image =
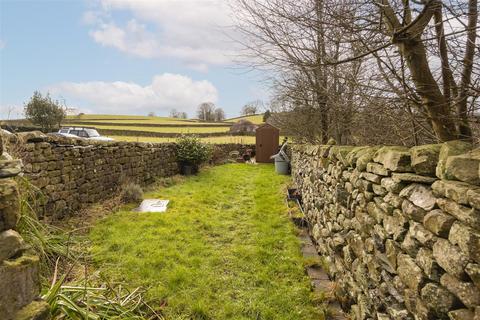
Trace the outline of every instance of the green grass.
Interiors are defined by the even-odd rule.
[[[205,127],[201,126],[179,127],[151,127],[137,126],[139,127],[133,126],[116,126],[98,125],[94,127],[97,129],[110,129],[128,131],[132,131],[130,130],[137,131],[149,132],[172,133],[207,133],[228,132],[230,127]],[[81,126],[81,123],[72,123],[71,126]]]
[[[255,144],[255,136],[218,136],[216,137],[201,137],[200,139],[202,142],[216,144],[232,143],[247,144]],[[125,136],[116,136],[110,135],[108,136],[118,141],[143,142],[161,143],[170,142],[176,142],[178,138],[171,137],[173,138],[165,137],[147,137]]]
[[[250,121],[253,123],[258,124],[262,124],[263,122],[263,114],[257,114],[259,115],[244,116],[227,119],[226,122],[236,122],[243,119],[246,120]]]
[[[123,115],[103,114],[84,114],[80,116],[76,115],[71,115],[67,116],[67,119],[71,120],[73,119],[77,119],[86,121],[97,120],[105,120],[109,119],[124,120],[130,119],[141,120],[158,119],[159,120],[157,121],[174,119],[175,118],[161,117],[153,117],[134,115]]]
[[[147,297],[154,300],[167,319],[319,319],[319,309],[314,303],[300,250],[300,246],[294,227],[287,217],[286,207],[282,200],[281,188],[289,179],[274,174],[272,165],[229,164],[202,171],[198,176],[188,178],[185,182],[149,193],[145,197],[170,199],[171,203],[166,213],[138,213],[127,211],[118,212],[99,222],[90,233],[93,244],[92,252],[97,265],[107,276],[118,281],[124,281],[131,286],[143,286],[148,288]]]
[[[79,118],[76,116],[68,116],[66,119],[73,123],[90,122],[108,122],[114,124],[156,124],[160,125],[165,124],[194,125],[192,126],[198,125],[199,126],[207,124],[220,124],[217,122],[202,122],[197,120],[193,120],[173,118],[167,117],[157,117],[135,116],[102,115],[85,115]]]

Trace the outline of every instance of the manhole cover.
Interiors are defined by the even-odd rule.
[[[169,200],[150,199],[147,199],[143,200],[139,207],[138,206],[137,211],[142,212],[165,212],[167,209],[167,205],[168,207]]]

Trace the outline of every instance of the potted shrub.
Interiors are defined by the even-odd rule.
[[[187,175],[193,174],[198,172],[199,165],[205,162],[210,159],[212,151],[210,145],[201,142],[199,138],[195,136],[188,135],[182,135],[177,141],[177,159],[179,163],[182,174]]]

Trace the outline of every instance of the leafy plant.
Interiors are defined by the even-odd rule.
[[[137,184],[132,182],[128,182],[121,187],[121,197],[123,202],[126,203],[138,203],[142,201],[143,199],[143,191],[141,187]]]
[[[50,311],[53,319],[93,320],[108,319],[127,319],[138,320],[163,319],[163,317],[159,314],[144,301],[143,292],[140,288],[131,291],[121,286],[113,287],[107,284],[100,286],[96,286],[88,281],[84,280],[69,284],[65,284],[65,275],[58,280],[54,279],[50,288],[46,291],[42,297],[50,306]]]
[[[18,177],[17,182],[19,183],[20,195],[20,218],[16,228],[26,242],[40,258],[42,275],[48,276],[56,261],[59,257],[66,258],[70,256],[78,256],[79,252],[75,252],[75,248],[69,246],[71,239],[70,234],[61,229],[54,226],[40,222],[37,217],[39,209],[46,201],[45,195],[25,178]]]
[[[39,126],[45,131],[50,131],[56,127],[54,126],[60,126],[60,125],[66,114],[65,109],[61,106],[59,102],[54,100],[47,94],[46,96],[42,96],[40,92],[35,91],[29,102],[24,106],[25,117],[29,120],[34,124]]]
[[[184,164],[189,165],[197,166],[205,162],[210,159],[212,153],[212,149],[210,145],[201,142],[199,138],[195,136],[182,135],[177,141],[177,157],[178,161]]]

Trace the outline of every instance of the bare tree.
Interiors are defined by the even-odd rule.
[[[277,96],[275,106],[282,106],[277,110],[273,110],[280,118],[290,107],[291,115],[302,111],[302,106],[309,112],[316,110],[317,116],[309,118],[308,126],[315,128],[315,140],[326,142],[332,134],[332,124],[337,118],[338,108],[349,109],[343,112],[350,115],[355,106],[351,102],[350,92],[346,90],[347,86],[354,87],[358,86],[358,78],[361,61],[352,62],[344,66],[328,67],[324,64],[328,61],[339,61],[343,52],[354,52],[357,48],[350,44],[348,35],[322,23],[328,17],[327,12],[326,1],[318,0],[302,0],[295,2],[291,0],[238,0],[238,27],[247,40],[243,42],[247,55],[243,57],[246,62],[253,61],[250,66],[254,68],[269,68],[275,76],[271,81]],[[348,9],[348,4],[341,3],[338,8]],[[292,126],[297,122],[288,121]],[[299,132],[306,129],[298,128]]]
[[[241,114],[244,115],[254,115],[264,108],[264,104],[262,100],[255,100],[246,104],[242,107]]]
[[[211,102],[204,102],[199,105],[197,109],[197,115],[198,119],[205,121],[215,121],[215,105]]]
[[[215,120],[217,122],[221,122],[221,121],[225,120],[225,113],[223,109],[221,108],[216,108],[214,112]]]
[[[391,130],[386,130],[389,134],[402,136],[409,131],[414,144],[432,141],[445,141],[458,138],[470,140],[473,134],[469,123],[478,107],[480,60],[477,31],[479,27],[477,0],[429,0],[411,2],[407,0],[348,0],[344,1],[324,0],[237,0],[238,29],[242,32],[245,54],[242,59],[253,68],[269,69],[273,75],[269,80],[276,91],[275,118],[280,118],[289,112],[289,126],[300,123],[318,131],[314,134],[324,143],[330,135],[341,141],[355,141],[364,134],[354,131],[369,127],[360,123],[359,119],[366,121],[365,112],[380,112],[382,121],[390,121]],[[310,114],[313,109],[318,116],[303,119],[309,124],[293,120],[292,115],[303,113]]]
[[[169,117],[174,118],[179,118],[180,113],[176,110],[178,109],[171,109],[170,114],[169,112]]]

